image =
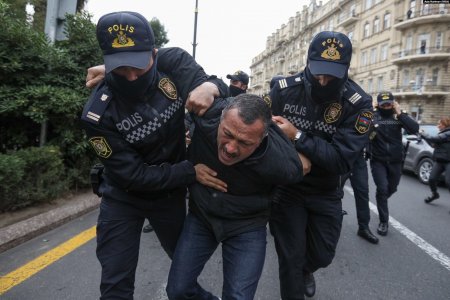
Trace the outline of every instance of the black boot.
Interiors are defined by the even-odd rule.
[[[304,294],[308,297],[313,297],[315,293],[316,289],[315,279],[313,273],[303,271],[304,290]]]
[[[430,203],[435,200],[439,198],[440,196],[437,192],[433,192],[431,196],[430,196],[425,199],[424,200],[425,203]]]

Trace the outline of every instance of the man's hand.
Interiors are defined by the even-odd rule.
[[[274,121],[280,128],[289,139],[293,141],[295,138],[296,134],[298,130],[297,129],[291,122],[284,118],[280,116],[272,116],[272,121]]]
[[[222,192],[227,192],[227,184],[221,180],[216,178],[217,174],[215,171],[207,167],[206,165],[202,164],[198,164],[194,166],[196,173],[196,178],[198,182],[206,186],[212,187],[213,188]]]
[[[86,87],[89,88],[94,88],[105,76],[105,66],[103,65],[98,65],[87,69],[88,72],[86,78]]]
[[[399,103],[396,101],[394,101],[393,106],[394,111],[397,116],[401,114],[401,109]]]
[[[308,174],[311,170],[311,162],[307,157],[300,153],[298,153],[299,159],[301,160],[303,168],[303,174],[304,176]]]
[[[216,85],[210,82],[205,82],[192,90],[188,97],[186,104],[186,109],[190,112],[192,112],[200,116],[204,114],[212,104],[214,100],[214,98],[220,96],[219,90]]]

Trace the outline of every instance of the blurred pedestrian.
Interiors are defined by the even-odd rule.
[[[402,140],[402,129],[404,129],[410,134],[417,134],[419,129],[419,124],[407,114],[401,110],[399,103],[394,100],[394,95],[390,92],[383,92],[378,94],[377,99],[377,107],[374,114],[373,129],[370,138],[369,148],[372,176],[376,186],[376,199],[379,216],[379,225],[377,229],[377,233],[383,236],[388,235],[389,219],[388,200],[396,191],[401,178],[403,161],[405,155],[405,151]]]
[[[430,203],[440,197],[439,193],[437,191],[437,185],[441,175],[444,171],[445,184],[450,191],[450,117],[444,117],[439,120],[437,125],[439,132],[436,136],[428,135],[424,133],[419,134],[434,148],[433,155],[433,159],[434,161],[432,170],[429,179],[429,186],[432,194],[425,199],[425,203]]]
[[[230,81],[229,88],[229,92],[230,96],[234,97],[242,93],[246,93],[248,88],[249,81],[249,77],[248,74],[240,70],[238,70],[232,74],[228,74],[226,77],[231,80]]]

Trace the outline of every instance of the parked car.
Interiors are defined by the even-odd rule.
[[[404,170],[411,171],[415,173],[420,181],[425,184],[428,184],[430,174],[433,164],[432,156],[434,149],[423,139],[419,136],[415,135],[408,135],[405,131],[403,138],[403,143],[406,150],[406,154],[403,167]],[[432,135],[436,135],[438,132],[438,127],[434,124],[420,124],[420,131],[424,131],[426,133]]]

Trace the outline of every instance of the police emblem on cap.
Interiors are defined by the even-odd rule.
[[[173,100],[177,100],[178,96],[177,95],[177,90],[175,85],[170,79],[166,78],[163,78],[159,81],[158,86],[165,96]]]
[[[97,155],[104,158],[108,158],[112,153],[111,147],[108,144],[105,138],[103,137],[93,137],[89,139],[89,141],[91,145],[94,149]]]
[[[338,103],[331,103],[326,109],[324,113],[324,118],[327,124],[328,123],[332,123],[337,121],[341,115],[342,110],[342,106]]]
[[[373,113],[370,111],[363,111],[365,112],[361,112],[358,117],[355,124],[355,129],[356,129],[358,133],[363,134],[367,133],[371,125],[373,117]]]
[[[337,48],[336,49],[335,39],[327,39],[327,41],[325,41],[321,44],[324,46],[327,46],[327,49],[326,49],[322,52],[321,57],[325,59],[337,60],[341,59],[340,53],[339,52]],[[341,44],[338,45],[342,48],[343,46],[342,42]],[[331,46],[327,44],[331,42]]]
[[[130,47],[135,46],[135,45],[134,41],[130,38],[126,36],[123,31],[119,31],[118,35],[117,33],[117,38],[114,39],[112,45],[113,49],[114,48]],[[132,30],[131,32],[133,32]]]

